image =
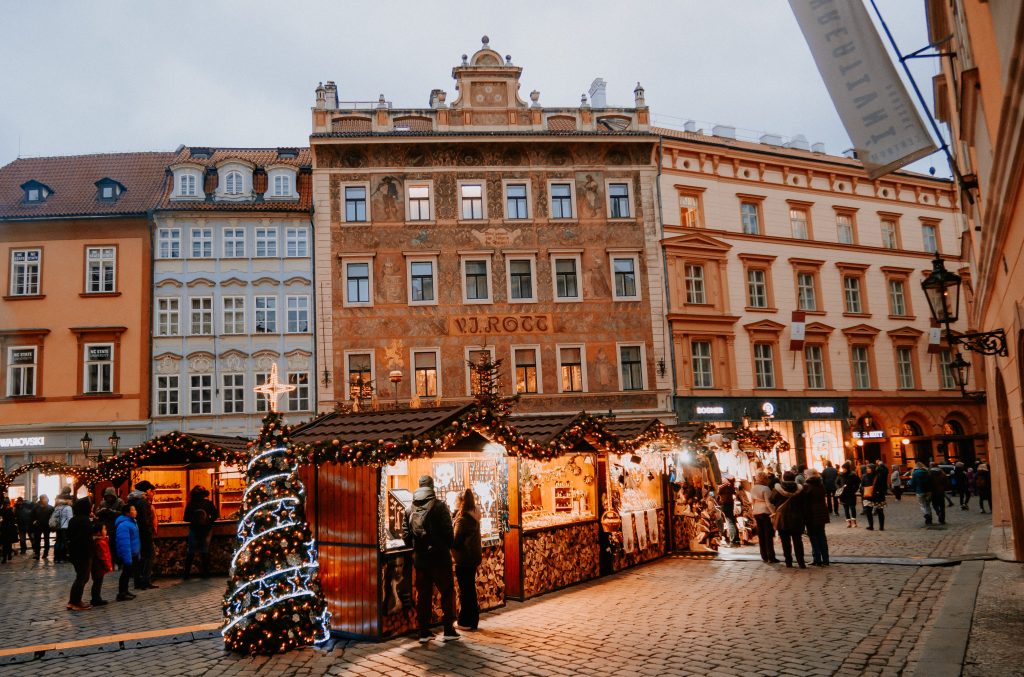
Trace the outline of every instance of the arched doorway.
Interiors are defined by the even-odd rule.
[[[955,412],[948,415],[943,425],[943,435],[941,443],[944,449],[948,462],[963,462],[969,465],[975,461],[974,441],[968,428],[958,414]]]
[[[997,425],[1000,441],[1000,447],[1005,485],[1007,489],[1012,530],[1014,541],[1014,559],[1024,560],[1024,507],[1021,502],[1021,494],[1017,470],[1016,451],[1008,410],[1008,403],[1002,374],[996,369],[996,405]],[[998,482],[1000,478],[994,478]]]
[[[903,422],[901,432],[903,438],[910,440],[910,445],[903,445],[910,448],[906,448],[907,462],[918,461],[928,463],[933,459],[931,438],[924,438],[925,433],[920,423],[912,419],[908,419]]]

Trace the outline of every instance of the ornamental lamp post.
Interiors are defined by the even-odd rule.
[[[986,397],[986,391],[967,391],[970,373],[969,371],[970,363],[965,360],[961,353],[957,352],[956,356],[949,366],[953,380],[960,391],[962,396],[968,398],[978,400],[984,400]]]
[[[110,445],[111,455],[116,456],[117,455],[120,439],[115,430],[108,438],[108,441]]]
[[[1001,328],[986,332],[976,332],[953,334],[949,326],[957,321],[959,314],[959,293],[962,282],[961,276],[946,269],[940,255],[936,254],[931,273],[920,283],[929,304],[929,309],[934,320],[945,328],[945,341],[951,348],[958,344],[962,345],[968,350],[986,355],[1008,356],[1008,352],[1005,331]]]
[[[98,465],[103,459],[103,453],[101,448],[97,448],[94,453],[92,450],[92,439],[88,432],[85,432],[83,436],[80,440],[80,445],[84,456],[89,460],[95,461]]]
[[[399,370],[393,370],[389,372],[389,381],[393,384],[395,404],[395,407],[397,411],[399,404],[399,397],[398,388],[403,379],[403,373]]]

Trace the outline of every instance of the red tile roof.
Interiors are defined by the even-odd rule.
[[[141,215],[157,206],[165,187],[165,169],[175,157],[175,153],[157,152],[141,152],[31,158],[18,159],[0,169],[0,219],[55,218],[78,216],[106,216]],[[124,186],[126,190],[116,201],[98,200],[96,182],[109,177]],[[48,186],[53,192],[41,203],[27,204],[21,184],[34,180]]]
[[[296,188],[300,198],[296,201],[264,200],[260,197],[255,200],[234,202],[227,201],[199,200],[192,201],[170,198],[174,185],[168,181],[158,209],[162,211],[220,211],[309,212],[312,207],[312,185],[311,176],[312,156],[309,147],[268,148],[229,148],[192,146],[182,147],[168,164],[173,165],[186,163],[211,168],[230,160],[242,160],[263,169],[276,165],[292,166],[298,170]],[[294,151],[294,157],[281,156],[281,151]]]

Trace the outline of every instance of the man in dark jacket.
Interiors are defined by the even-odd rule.
[[[948,486],[948,479],[944,471],[935,464],[929,469],[931,484],[931,502],[933,511],[937,519],[939,524],[945,524],[946,518],[946,493]]]
[[[961,510],[969,510],[969,502],[971,494],[968,484],[968,479],[964,462],[957,462],[954,471],[954,479],[955,489],[959,497],[959,502]]]
[[[155,527],[154,514],[151,504],[155,491],[155,486],[146,479],[136,484],[134,490],[129,494],[128,503],[136,508],[141,550],[140,559],[135,567],[135,590],[144,590],[158,587],[151,582],[152,568],[155,551],[154,547]]]
[[[811,544],[813,565],[818,566],[830,566],[829,552],[825,530],[825,526],[830,520],[829,516],[830,512],[826,499],[827,493],[821,477],[816,469],[808,468],[805,472],[804,494],[805,500],[805,519],[808,536]]]
[[[91,502],[88,496],[75,500],[72,506],[73,516],[68,524],[66,540],[67,554],[75,569],[76,577],[71,588],[68,609],[82,611],[92,608],[83,603],[82,597],[86,583],[89,581],[92,561],[93,549],[92,529],[90,516],[91,510]]]
[[[113,554],[116,548],[115,541],[115,527],[116,521],[121,515],[122,508],[124,504],[117,494],[117,490],[112,486],[105,488],[103,499],[97,507],[96,512],[96,518],[104,523],[106,527],[110,550]]]
[[[42,559],[48,559],[50,550],[50,530],[49,521],[55,509],[49,503],[48,496],[44,494],[39,496],[32,513],[31,536],[34,559],[39,560],[41,542],[43,547]]]
[[[20,552],[23,556],[28,551],[28,540],[30,537],[32,525],[32,514],[35,504],[20,497],[16,500],[15,509],[18,522],[20,542]]]
[[[202,577],[209,577],[210,559],[209,550],[213,526],[219,515],[217,508],[209,498],[210,492],[204,487],[197,485],[191,491],[189,501],[185,508],[184,519],[189,525],[186,556],[184,566],[184,579],[189,579],[196,552],[200,554]]]
[[[836,495],[837,489],[838,471],[831,461],[826,461],[824,469],[821,472],[821,478],[825,493],[827,509],[836,515],[839,515],[839,503]]]
[[[432,637],[430,628],[433,589],[435,585],[440,593],[444,632],[442,641],[451,641],[461,638],[455,628],[453,565],[451,551],[454,540],[453,524],[447,505],[436,497],[432,476],[422,476],[419,481],[419,487],[413,495],[413,509],[406,517],[403,527],[403,538],[407,546],[412,547],[417,597],[417,617],[420,643],[429,642]]]
[[[729,541],[728,545],[732,546],[736,546],[740,545],[740,541],[735,511],[736,490],[735,485],[735,479],[730,475],[724,475],[722,484],[717,488],[717,499],[725,520]]]

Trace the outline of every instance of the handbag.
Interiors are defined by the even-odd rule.
[[[872,485],[865,485],[863,488],[863,495],[862,493],[864,499],[871,499],[873,495],[874,491],[874,487],[872,483]]]
[[[771,516],[771,520],[772,526],[775,531],[779,531],[782,518],[783,511],[791,501],[792,497],[786,499],[776,510]]]

